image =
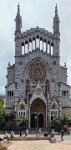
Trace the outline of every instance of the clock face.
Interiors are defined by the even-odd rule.
[[[44,65],[45,64],[38,60],[33,62],[32,63],[29,67],[29,78],[34,81],[40,81],[41,83],[45,80],[46,76],[46,66]]]

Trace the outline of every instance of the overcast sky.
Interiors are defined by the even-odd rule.
[[[38,26],[42,28],[44,28],[52,32],[53,23],[53,19],[55,10],[56,2],[58,7],[58,12],[60,20],[60,59],[60,64],[63,65],[64,65],[65,61],[67,63],[68,73],[68,84],[70,84],[71,86],[71,0],[3,0],[1,1],[0,2],[0,94],[5,94],[5,87],[7,83],[6,78],[8,62],[9,62],[12,64],[14,64],[14,57],[15,53],[14,40],[15,24],[14,20],[16,16],[17,10],[17,6],[19,2],[20,6],[20,11],[22,18],[22,22],[23,26],[22,27],[22,31],[25,31],[30,28]]]

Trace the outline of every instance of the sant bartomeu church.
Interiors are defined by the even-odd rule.
[[[20,15],[20,6],[18,5],[16,18],[15,19],[16,26],[15,31],[15,62],[12,66],[9,62],[8,64],[7,73],[7,84],[5,88],[6,93],[5,102],[5,110],[7,114],[12,113],[10,112],[15,112],[16,116],[25,116],[29,121],[29,128],[35,127],[35,119],[37,116],[38,122],[38,126],[41,127],[46,127],[50,123],[54,116],[69,115],[71,116],[71,106],[70,91],[71,87],[67,84],[67,71],[66,62],[63,67],[60,64],[60,37],[59,22],[60,24],[57,7],[56,5],[55,10],[55,14],[53,20],[53,32],[50,32],[44,28],[41,28],[37,26],[36,28],[29,28],[31,29],[23,32],[21,32],[22,24],[22,19]]]

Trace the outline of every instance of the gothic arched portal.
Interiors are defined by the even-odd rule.
[[[31,106],[30,112],[31,114],[31,127],[44,127],[46,123],[45,119],[46,121],[45,117],[46,119],[46,108],[45,103],[40,99],[38,98],[34,100]]]

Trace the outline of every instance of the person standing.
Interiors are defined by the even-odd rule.
[[[11,142],[13,140],[14,136],[14,131],[11,131],[10,135],[11,137]]]
[[[65,140],[63,139],[64,133],[64,129],[62,129],[61,132],[61,141]]]
[[[28,134],[28,129],[26,129],[25,132],[25,136],[29,135]]]
[[[41,128],[39,128],[39,135],[41,135]]]
[[[22,133],[20,129],[20,138],[22,135]]]

